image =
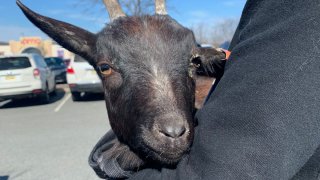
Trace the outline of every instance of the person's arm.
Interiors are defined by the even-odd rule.
[[[90,165],[95,172],[100,178],[107,179],[124,179],[130,177],[138,168],[142,168],[145,164],[143,160],[142,160],[133,152],[132,152],[128,146],[120,142],[112,130],[109,130],[97,143],[90,154],[88,161]]]
[[[319,163],[320,127],[320,24],[319,1],[315,0],[306,1],[298,0],[287,1],[271,0],[248,0],[238,28],[231,44],[232,53],[226,67],[224,75],[205,105],[197,114],[199,124],[196,130],[194,142],[189,155],[180,163],[176,169],[146,169],[134,174],[130,179],[220,179],[288,179],[293,178],[316,179],[319,171]]]

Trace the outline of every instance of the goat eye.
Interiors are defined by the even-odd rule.
[[[107,64],[100,64],[102,65],[98,65],[100,66],[98,67],[101,74],[108,76],[109,75],[113,72],[112,71],[111,67]]]

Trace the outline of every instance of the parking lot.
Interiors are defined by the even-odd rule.
[[[83,101],[73,102],[66,85],[59,85],[56,95],[53,96],[50,103],[46,105],[41,105],[31,100],[8,101],[0,102],[0,179],[29,180],[55,179],[64,180],[77,179],[75,180],[99,179],[87,163],[88,155],[95,144],[104,133],[110,129],[104,102],[101,96],[92,95],[85,97]]]

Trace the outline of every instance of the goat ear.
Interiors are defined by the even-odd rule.
[[[197,74],[208,76],[212,77],[219,78],[223,75],[225,63],[226,61],[226,54],[221,50],[212,48],[208,48],[198,47],[197,49],[193,51],[193,55],[191,61],[197,68]]]
[[[44,32],[54,40],[68,50],[77,54],[83,57],[88,60],[90,64],[94,65],[94,58],[93,56],[96,48],[95,47],[96,39],[96,35],[83,29],[64,22],[59,21],[51,18],[40,15],[34,12],[21,3],[19,0],[15,1],[27,18],[36,26]]]

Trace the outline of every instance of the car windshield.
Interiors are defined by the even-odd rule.
[[[0,58],[0,70],[7,70],[18,69],[22,69],[26,68],[31,67],[31,65],[29,59],[26,57],[6,57],[4,58]]]
[[[48,66],[52,66],[56,64],[55,63],[53,59],[51,58],[45,58],[45,61]]]
[[[45,61],[48,66],[54,66],[55,65],[60,66],[64,66],[65,65],[62,59],[58,58],[55,58],[51,57],[53,58],[45,58]]]

